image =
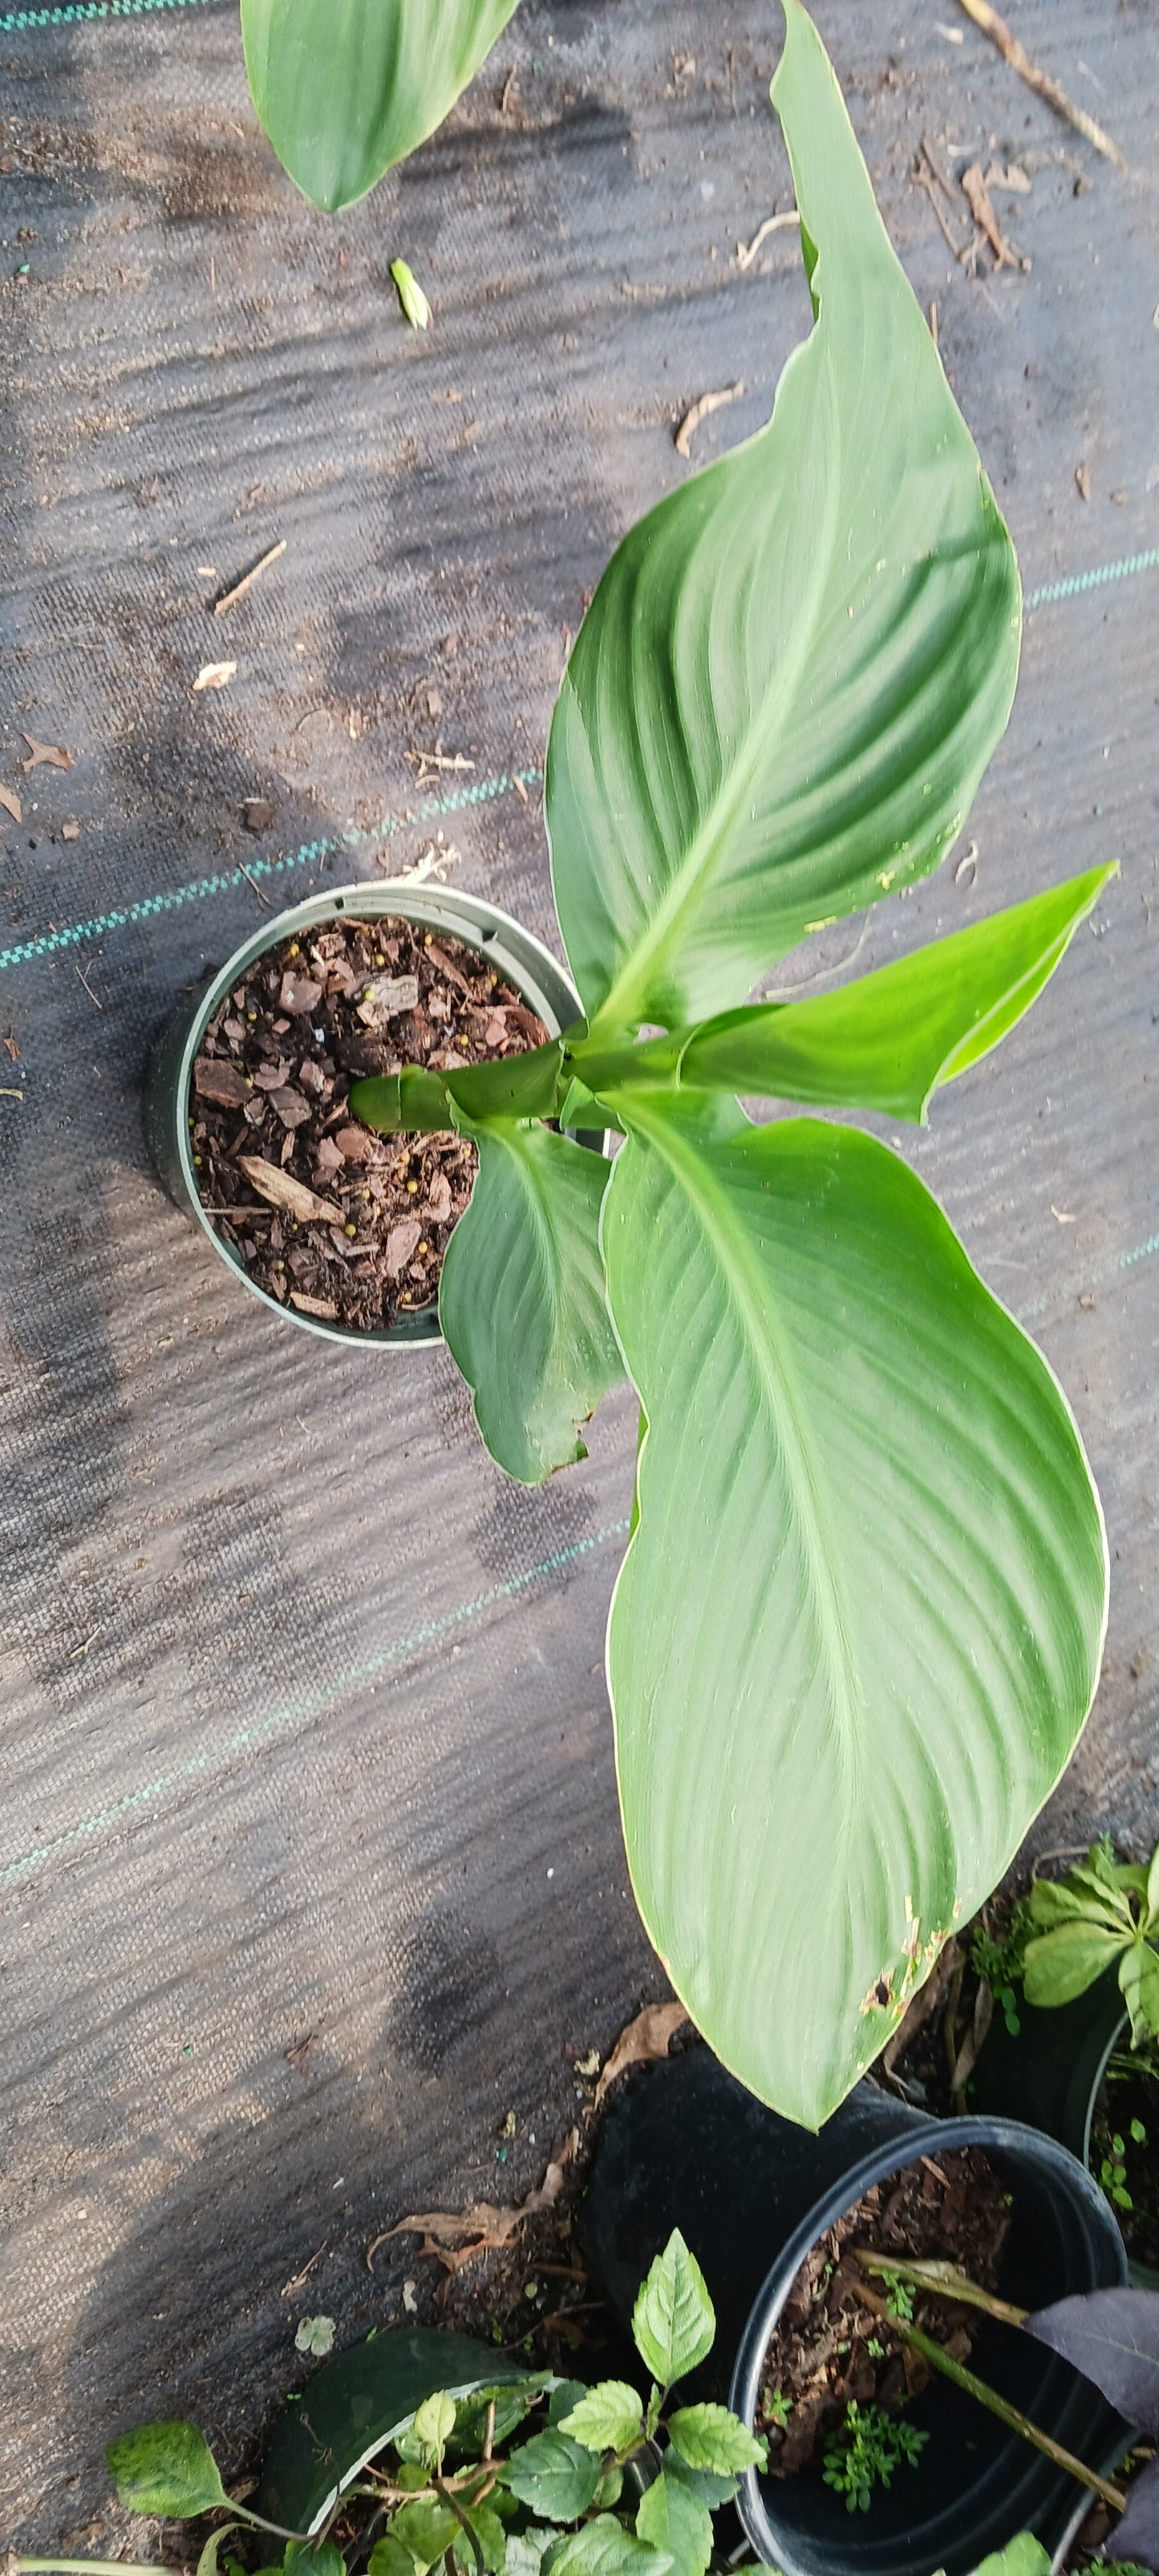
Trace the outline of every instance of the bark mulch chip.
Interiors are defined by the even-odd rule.
[[[278,1302],[357,1331],[379,1328],[435,1303],[446,1242],[470,1198],[477,1161],[475,1148],[455,1134],[377,1136],[349,1116],[350,1082],[414,1065],[441,1069],[518,1054],[544,1042],[549,1032],[516,992],[474,950],[397,918],[366,922],[344,919],[266,951],[213,1016],[195,1064],[189,1112],[192,1151],[202,1204],[254,1282]]]
[[[987,2290],[995,2290],[1011,2216],[1004,2186],[980,2147],[939,2154],[931,2152],[869,2190],[859,2203],[814,2244],[799,2271],[766,2352],[756,2426],[768,2435],[770,2473],[788,2478],[821,2459],[827,2438],[841,2426],[849,2400],[897,2412],[930,2383],[931,2370],[857,2298],[855,2284],[868,2280],[851,2249],[860,2245],[884,2258],[949,2261]],[[954,2358],[965,2361],[981,2322],[977,2310],[913,2289],[913,2320]],[[868,2284],[883,2297],[891,2294],[879,2275]]]

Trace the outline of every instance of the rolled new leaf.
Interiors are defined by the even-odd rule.
[[[860,909],[933,869],[956,835],[1009,714],[1019,657],[1020,591],[1013,548],[920,309],[888,240],[832,68],[800,0],[785,0],[786,43],[772,91],[790,154],[816,326],[783,371],[769,426],[664,500],[627,535],[602,578],[568,664],[550,734],[545,795],[557,908],[574,977],[601,1044],[646,1021],[677,1028],[743,1002],[760,977],[808,931]]]
[[[432,134],[476,73],[517,5],[517,0],[240,0],[248,81],[260,123],[277,155],[304,195],[321,210],[335,211],[358,200],[392,167]]]
[[[648,1423],[638,1460],[637,1521],[614,1597],[607,1649],[624,1828],[635,1897],[676,1990],[723,2063],[768,2104],[807,2126],[819,2126],[878,2053],[952,1928],[993,1889],[1071,1754],[1094,1694],[1106,1612],[1106,1548],[1099,1506],[1073,1418],[1047,1363],[985,1288],[935,1201],[901,1161],[868,1135],[805,1118],[752,1129],[732,1103],[685,1098],[633,1102],[630,1138],[615,1163],[601,1226],[611,1314]]]

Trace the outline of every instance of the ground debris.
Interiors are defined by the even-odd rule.
[[[1030,258],[1017,250],[1003,232],[989,194],[980,163],[974,162],[962,173],[961,186],[977,225],[994,252],[996,269],[1011,267],[1029,274],[1032,264]]]
[[[235,660],[202,665],[192,684],[195,693],[220,690],[225,687],[236,673],[238,666]]]
[[[592,2108],[598,2108],[611,2085],[630,2067],[667,2057],[672,2036],[690,2018],[685,2008],[678,2000],[647,2006],[628,2023],[617,2039],[601,2071]]]
[[[1074,104],[1056,81],[1033,62],[1004,21],[986,0],[960,0],[960,4],[974,23],[990,38],[1007,62],[1034,91],[1120,169],[1126,169],[1125,157],[1111,138],[1086,111]]]
[[[454,2273],[476,2256],[493,2249],[505,2248],[530,2220],[553,2208],[559,2200],[568,2168],[580,2143],[579,2129],[571,2129],[557,2155],[548,2164],[543,2183],[518,2206],[503,2206],[481,2201],[469,2203],[461,2212],[430,2212],[410,2214],[373,2241],[366,2254],[369,2268],[378,2245],[403,2232],[422,2234],[421,2255],[434,2254],[448,2273]]]
[[[42,743],[31,733],[24,731],[23,738],[29,746],[30,757],[21,762],[21,767],[26,774],[33,771],[42,764],[50,765],[65,772],[74,766],[71,754],[61,746]]]
[[[675,445],[678,453],[687,460],[691,454],[691,440],[702,421],[718,409],[742,397],[745,390],[743,382],[739,381],[729,387],[700,396],[685,413],[675,432]]]
[[[19,825],[24,817],[21,800],[17,793],[0,783],[0,805]]]

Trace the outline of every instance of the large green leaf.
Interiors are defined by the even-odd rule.
[[[214,2457],[199,2430],[183,2421],[166,2420],[141,2426],[109,2443],[106,2456],[119,2501],[135,2512],[172,2519],[193,2518],[228,2504]]]
[[[1017,667],[1021,599],[1013,549],[922,315],[886,235],[832,69],[800,0],[785,0],[787,43],[772,90],[792,162],[816,326],[783,371],[771,423],[757,436],[668,497],[627,535],[600,583],[568,665],[549,740],[546,799],[557,907],[574,977],[601,1039],[646,1021],[677,1027],[743,1001],[757,979],[809,929],[862,907],[933,869],[955,836],[1009,713]]]
[[[493,1457],[515,1479],[531,1485],[588,1453],[578,1431],[599,1400],[623,1376],[623,1365],[608,1318],[598,1242],[599,1211],[610,1168],[604,1157],[544,1127],[512,1124],[471,1130],[479,1152],[479,1169],[470,1205],[452,1234],[442,1270],[439,1317],[450,1350],[473,1392],[479,1429]]]
[[[637,1902],[676,1989],[725,2065],[781,2113],[815,2127],[879,2052],[952,1927],[991,1891],[1073,1749],[1094,1692],[1106,1611],[1106,1547],[1098,1501],[1069,1409],[1045,1361],[983,1287],[937,1204],[898,1158],[865,1134],[803,1118],[751,1129],[733,1104],[685,1099],[632,1105],[633,1133],[615,1165],[602,1225],[611,1309],[648,1424],[638,1462],[637,1521],[613,1601],[608,1652],[625,1835]]]
[[[1028,1943],[1023,1966],[1025,1995],[1033,2006],[1060,2006],[1083,1994],[1123,1952],[1123,1938],[1089,1921],[1071,1921]]]
[[[679,1060],[684,1085],[831,1105],[853,1105],[924,1124],[933,1092],[989,1053],[1027,1011],[1059,963],[1079,923],[1091,912],[1114,867],[1102,867],[921,949],[834,992],[726,1015],[695,1032]]]
[[[332,211],[351,204],[433,132],[477,71],[517,5],[517,0],[240,0],[247,74],[259,120],[276,153],[303,193],[318,207]]]

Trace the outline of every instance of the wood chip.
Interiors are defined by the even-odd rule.
[[[962,175],[961,185],[975,219],[994,252],[996,268],[1010,267],[1029,273],[1032,261],[1018,251],[1003,233],[987,189],[980,163],[972,163]]]
[[[194,1089],[198,1096],[226,1108],[244,1108],[251,1095],[251,1087],[241,1072],[233,1064],[201,1056],[194,1066]]]
[[[378,1015],[408,1012],[417,1009],[419,997],[418,976],[380,976],[366,986],[359,1017],[367,1007]]]
[[[645,2007],[622,2031],[601,2072],[592,2107],[597,2109],[608,2089],[627,2068],[667,2057],[672,2036],[690,2018],[685,2008],[679,2001]]]
[[[286,1173],[257,1156],[240,1156],[239,1166],[255,1190],[273,1206],[286,1212],[303,1222],[318,1221],[340,1226],[344,1221],[341,1209],[320,1197]]]
[[[720,408],[742,397],[745,389],[743,382],[739,381],[732,386],[700,396],[686,412],[675,434],[676,451],[685,459],[690,458],[692,437],[702,421]]]
[[[1004,21],[986,0],[960,0],[960,4],[974,23],[995,45],[1011,68],[1060,115],[1120,169],[1126,169],[1125,157],[1107,133],[1084,110],[1073,103],[1055,80],[1032,61]]]
[[[73,767],[72,757],[67,750],[59,746],[42,743],[25,730],[22,737],[29,745],[31,757],[21,762],[21,766],[25,773],[33,771],[42,763],[66,771]]]
[[[270,1102],[285,1129],[291,1131],[304,1124],[312,1114],[307,1100],[297,1088],[291,1085],[281,1085],[269,1093]]]
[[[299,1310],[331,1321],[337,1318],[338,1310],[334,1302],[310,1296],[300,1291],[291,1291],[289,1302]],[[300,2062],[299,2053],[288,2051],[284,2053],[291,2063]]]
[[[322,986],[319,982],[292,969],[287,969],[282,977],[279,992],[279,1005],[281,1010],[295,1016],[307,1014],[316,1009],[322,997]]]
[[[243,827],[253,835],[260,836],[270,828],[275,818],[275,807],[269,800],[258,797],[244,799],[240,810]]]
[[[15,792],[0,784],[0,807],[7,811],[14,821],[19,824],[22,820],[22,806],[20,798]]]
[[[81,826],[76,819],[69,819],[63,823],[61,833],[62,842],[72,843],[79,839]]]
[[[362,1165],[368,1164],[374,1159],[375,1151],[374,1138],[364,1126],[352,1123],[337,1130],[332,1140],[322,1140],[327,1144],[331,1143],[341,1161]]]
[[[385,1268],[389,1278],[397,1278],[413,1255],[421,1238],[422,1228],[420,1220],[407,1218],[391,1228],[387,1236],[385,1251]]]
[[[236,673],[238,666],[236,660],[204,664],[192,684],[195,693],[223,689]]]

